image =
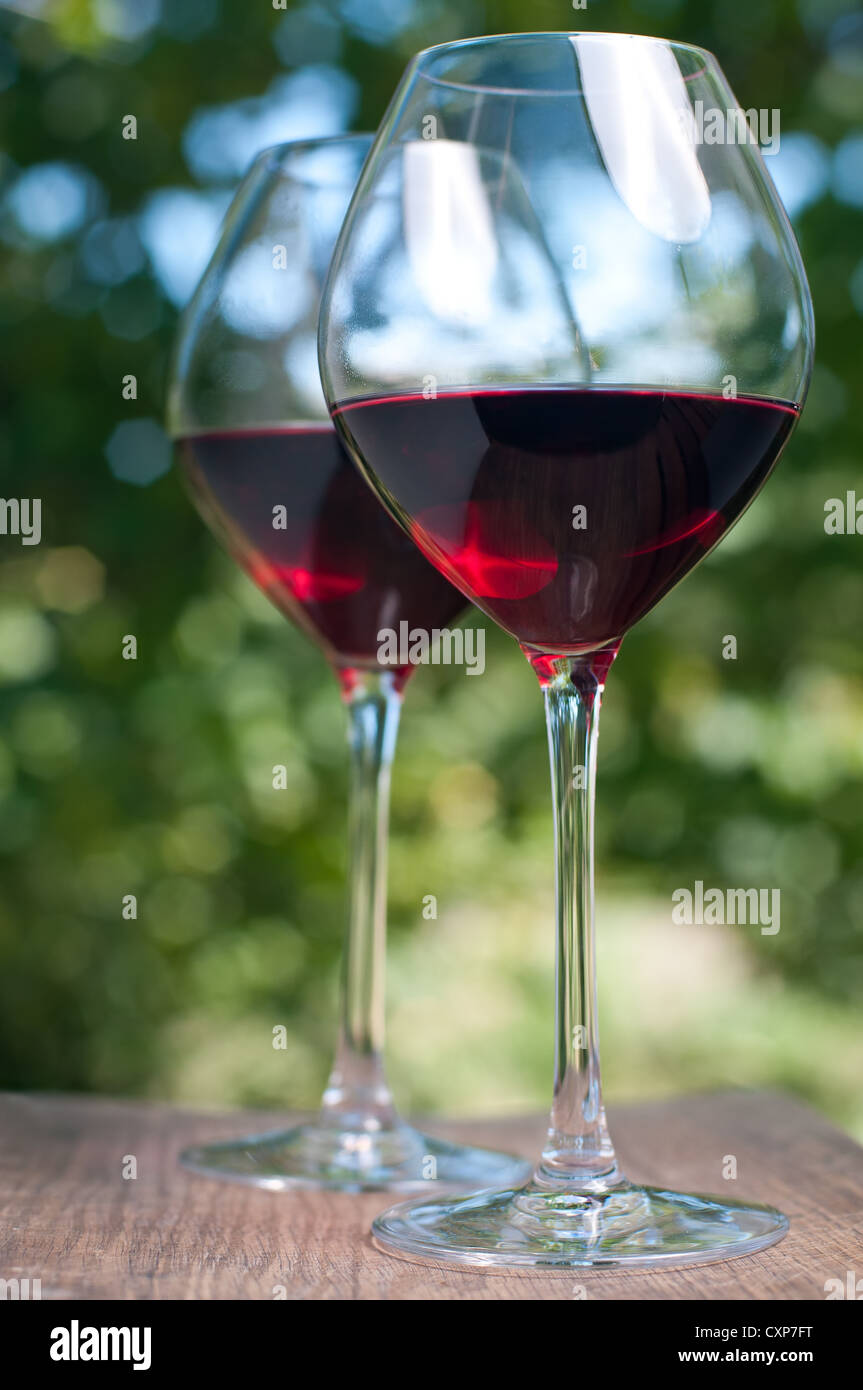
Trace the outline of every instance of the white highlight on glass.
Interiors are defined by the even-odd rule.
[[[573,36],[590,121],[610,179],[629,211],[645,228],[669,242],[683,244],[698,240],[711,219],[711,196],[697,157],[694,121],[685,83],[672,50],[660,41],[635,37],[623,44],[618,35],[585,37]]]
[[[467,325],[484,323],[492,312],[491,290],[498,263],[498,249],[477,149],[465,143],[442,140],[408,142],[403,149],[403,222],[408,259],[415,284],[432,314],[438,319]]]

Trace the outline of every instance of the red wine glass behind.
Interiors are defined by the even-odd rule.
[[[466,600],[423,556],[418,548],[386,512],[348,458],[331,424],[317,422],[278,429],[204,433],[179,440],[180,459],[193,499],[210,528],[262,591],[325,652],[346,691],[354,687],[359,671],[378,667],[385,632],[399,633],[402,622],[430,633],[453,622]],[[415,667],[406,664],[390,666],[400,689]]]

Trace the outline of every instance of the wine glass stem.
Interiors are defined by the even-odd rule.
[[[351,782],[349,806],[349,912],[342,967],[339,1038],[332,1072],[323,1099],[323,1115],[342,1123],[377,1129],[393,1127],[397,1118],[384,1070],[387,849],[390,776],[402,700],[391,672],[369,672],[358,675],[347,698],[351,760]]]
[[[598,661],[589,656],[563,658],[553,663],[553,676],[544,686],[555,822],[556,899],[555,1076],[554,1097],[547,1140],[534,1180],[539,1186],[568,1188],[616,1181],[619,1175],[602,1102],[598,1036],[594,939],[594,811],[596,758],[600,702],[608,660]]]

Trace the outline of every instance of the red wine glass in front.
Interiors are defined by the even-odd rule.
[[[437,568],[519,642],[545,693],[555,819],[557,943],[554,1098],[545,1149],[531,1178],[519,1187],[464,1197],[416,1199],[379,1216],[373,1228],[379,1246],[405,1256],[486,1266],[631,1266],[713,1260],[760,1250],[783,1236],[788,1221],[771,1207],[638,1185],[621,1171],[608,1130],[600,1085],[593,937],[593,829],[596,744],[601,693],[624,634],[719,542],[765,482],[794,426],[809,378],[813,336],[811,303],[801,259],[781,203],[714,56],[693,46],[628,35],[546,33],[473,39],[429,49],[411,62],[378,133],[340,236],[322,304],[319,347],[325,391],[340,435],[382,499]],[[550,257],[569,310],[566,325],[546,270]]]
[[[387,629],[445,630],[465,606],[465,597],[433,568],[386,512],[350,462],[329,419],[318,375],[316,339],[320,293],[333,245],[371,137],[356,135],[286,145],[263,152],[255,161],[228,211],[220,243],[182,320],[175,352],[169,408],[170,427],[194,502],[215,535],[271,601],[324,652],[341,687],[348,714],[351,766],[348,929],[343,959],[341,1019],[335,1062],[317,1119],[294,1129],[186,1150],[182,1161],[197,1172],[271,1188],[318,1186],[345,1190],[426,1188],[436,1182],[470,1187],[514,1180],[526,1165],[505,1155],[425,1137],[398,1117],[383,1065],[387,817],[389,781],[403,690],[414,667],[391,664],[380,639]]]

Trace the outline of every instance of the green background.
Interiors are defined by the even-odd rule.
[[[374,128],[410,54],[431,42],[525,26],[523,0],[343,1],[277,10],[263,0],[152,0],[91,4],[32,4],[36,17],[0,11],[2,105],[0,494],[43,498],[42,545],[0,535],[0,1086],[160,1096],[200,1104],[314,1105],[330,1063],[343,910],[346,778],[343,710],[326,663],[217,551],[170,470],[161,422],[167,359],[183,289],[164,269],[199,264],[240,169],[206,166],[244,128],[246,148],[295,135],[321,99],[333,127]],[[627,638],[607,688],[600,745],[598,860],[600,1003],[608,1100],[734,1084],[787,1087],[863,1136],[863,803],[863,537],[824,534],[824,501],[859,485],[863,289],[863,25],[841,0],[563,4],[531,0],[530,26],[659,33],[714,49],[742,105],[780,109],[786,175],[800,195],[791,207],[814,294],[818,361],[806,413],[775,477],[731,538]],[[537,683],[512,641],[490,628],[485,676],[466,680],[463,669],[422,669],[409,688],[394,781],[390,883],[389,1056],[392,1081],[404,1109],[472,1113],[545,1106],[550,1088],[552,968],[551,826],[544,726]],[[781,932],[672,925],[671,892],[699,878],[709,885],[780,887]],[[289,791],[272,790],[273,763],[288,765]],[[123,635],[138,637],[137,661],[120,659]],[[121,899],[137,894],[138,920],[123,920]],[[138,140],[122,140],[122,118],[137,115]],[[737,636],[738,660],[722,660],[724,635]],[[138,400],[123,400],[122,377],[137,376]],[[438,919],[422,920],[422,898],[436,895]],[[271,1047],[275,1025],[287,1026],[287,1051]],[[213,138],[213,108],[222,108],[224,140]]]

